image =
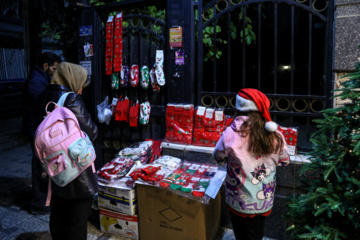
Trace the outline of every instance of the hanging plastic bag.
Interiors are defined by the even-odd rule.
[[[111,106],[107,104],[108,100],[108,96],[107,96],[104,101],[97,105],[98,117],[100,123],[106,123],[104,124],[109,125],[112,115],[112,113]]]

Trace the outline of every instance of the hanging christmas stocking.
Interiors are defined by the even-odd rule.
[[[112,73],[111,77],[112,79],[112,84],[111,86],[113,90],[115,90],[119,89],[119,74],[117,73]]]
[[[120,76],[120,86],[123,87],[127,87],[128,85],[129,78],[130,76],[129,71],[129,67],[125,65],[123,65],[121,69]]]
[[[133,64],[131,67],[130,72],[130,84],[132,87],[136,87],[139,83],[139,66],[137,64]]]
[[[140,124],[145,125],[147,125],[149,123],[150,113],[151,107],[149,102],[147,101],[140,104]]]
[[[114,22],[114,18],[113,16],[109,16],[109,17],[106,24],[106,40],[105,59],[105,71],[106,75],[110,75],[112,74],[113,56],[113,36]]]
[[[164,86],[165,84],[165,76],[163,70],[164,59],[164,55],[163,50],[157,50],[156,53],[155,70],[157,83],[161,86]]]
[[[155,72],[155,68],[152,68],[150,72],[151,86],[153,91],[155,92],[159,92],[160,90],[160,86],[157,84]]]
[[[121,70],[122,63],[123,41],[122,37],[123,31],[123,17],[122,12],[121,12],[117,14],[115,18],[115,24],[114,22],[115,27],[114,34],[114,61],[113,65],[114,69],[114,72],[120,72]]]
[[[143,66],[141,70],[141,87],[145,90],[147,90],[149,86],[149,70],[147,66]]]
[[[129,116],[129,123],[130,127],[137,127],[138,118],[139,110],[139,104],[138,100],[132,100],[130,105]]]

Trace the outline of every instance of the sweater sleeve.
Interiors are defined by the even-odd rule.
[[[215,147],[212,155],[216,162],[217,161],[218,163],[222,162],[226,162],[228,157],[225,151],[225,133],[224,131],[217,143]]]
[[[284,137],[282,133],[280,132],[278,132],[282,137],[284,143],[283,147],[280,151],[279,155],[278,166],[287,166],[290,162],[290,157],[288,153],[288,148]]]

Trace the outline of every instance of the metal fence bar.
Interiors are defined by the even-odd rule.
[[[246,52],[245,43],[246,45],[245,33],[246,23],[245,25],[246,13],[246,6],[244,6],[243,8],[242,6],[243,15],[242,26],[243,24],[242,35],[242,87],[243,89],[246,85],[246,67],[245,62],[246,56]]]
[[[293,4],[291,7],[291,52],[291,69],[290,74],[291,72],[290,79],[290,93],[293,94],[294,92],[294,53],[295,55],[294,51],[295,37],[294,38],[295,32],[294,20],[295,16],[295,8]]]
[[[291,73],[290,80],[290,94],[293,95],[294,93],[294,54],[295,56],[294,48],[295,36],[294,38],[295,32],[294,20],[295,18],[295,7],[293,4],[291,7],[291,68],[290,75]],[[291,99],[290,100],[291,108],[290,106],[291,111],[293,111],[294,105],[294,101],[295,100]],[[292,127],[293,123],[293,116],[290,116],[290,124]]]
[[[274,92],[276,95],[277,91],[277,65],[278,67],[277,58],[277,54],[278,48],[277,44],[278,40],[277,38],[278,30],[277,16],[278,12],[278,4],[276,1],[274,4]]]
[[[312,23],[313,15],[310,11],[309,14],[309,18],[308,16],[309,21],[308,26],[309,30],[308,31],[308,68],[308,83],[307,81],[308,89],[308,95],[312,94],[311,93],[311,79],[312,67]],[[311,0],[309,0],[309,4],[311,7]]]
[[[6,79],[9,79],[8,74],[7,67],[7,63],[5,55],[5,51],[6,50],[2,49],[4,62],[5,66],[4,65]]]
[[[198,74],[198,90],[199,92],[203,90],[202,86],[203,76],[203,44],[202,40],[203,38],[202,27],[203,23],[202,18],[202,4],[203,6],[202,0],[198,0],[198,45],[198,70],[197,68]],[[199,106],[201,103],[201,94],[198,94],[198,97],[197,102]]]
[[[227,23],[228,34],[227,39],[228,42],[227,47],[227,69],[228,73],[227,78],[227,91],[230,92],[231,90],[231,55],[232,57],[231,50],[231,13],[230,11],[227,15],[228,18]]]
[[[261,26],[262,28],[261,19],[261,3],[259,3],[258,6],[258,24],[257,43],[258,49],[257,47],[258,53],[258,69],[257,73],[258,77],[258,89],[261,90]]]
[[[216,25],[216,21],[214,21],[213,24],[213,32],[214,30],[213,37],[213,50],[214,54],[213,59],[213,91],[216,91],[217,87],[217,53],[217,38]],[[214,4],[213,10],[214,14],[216,12],[216,8]]]

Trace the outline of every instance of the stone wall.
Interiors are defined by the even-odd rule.
[[[356,47],[360,44],[360,36],[359,32],[360,22],[360,0],[337,0],[335,4],[335,13],[334,17],[335,25],[335,34],[334,38],[335,42],[334,51],[334,70],[336,73],[349,72],[353,71],[355,68],[355,64],[359,62],[360,52],[360,48]]]
[[[334,89],[340,88],[340,82],[349,80],[344,76],[349,73],[354,71],[356,63],[360,62],[360,48],[357,46],[360,45],[360,36],[359,32],[360,22],[360,0],[337,0],[335,4],[335,13],[334,17],[335,25],[335,33],[334,40],[335,38],[334,55]],[[340,100],[339,98],[335,98],[333,104],[335,108],[340,106],[344,104],[347,100]]]

